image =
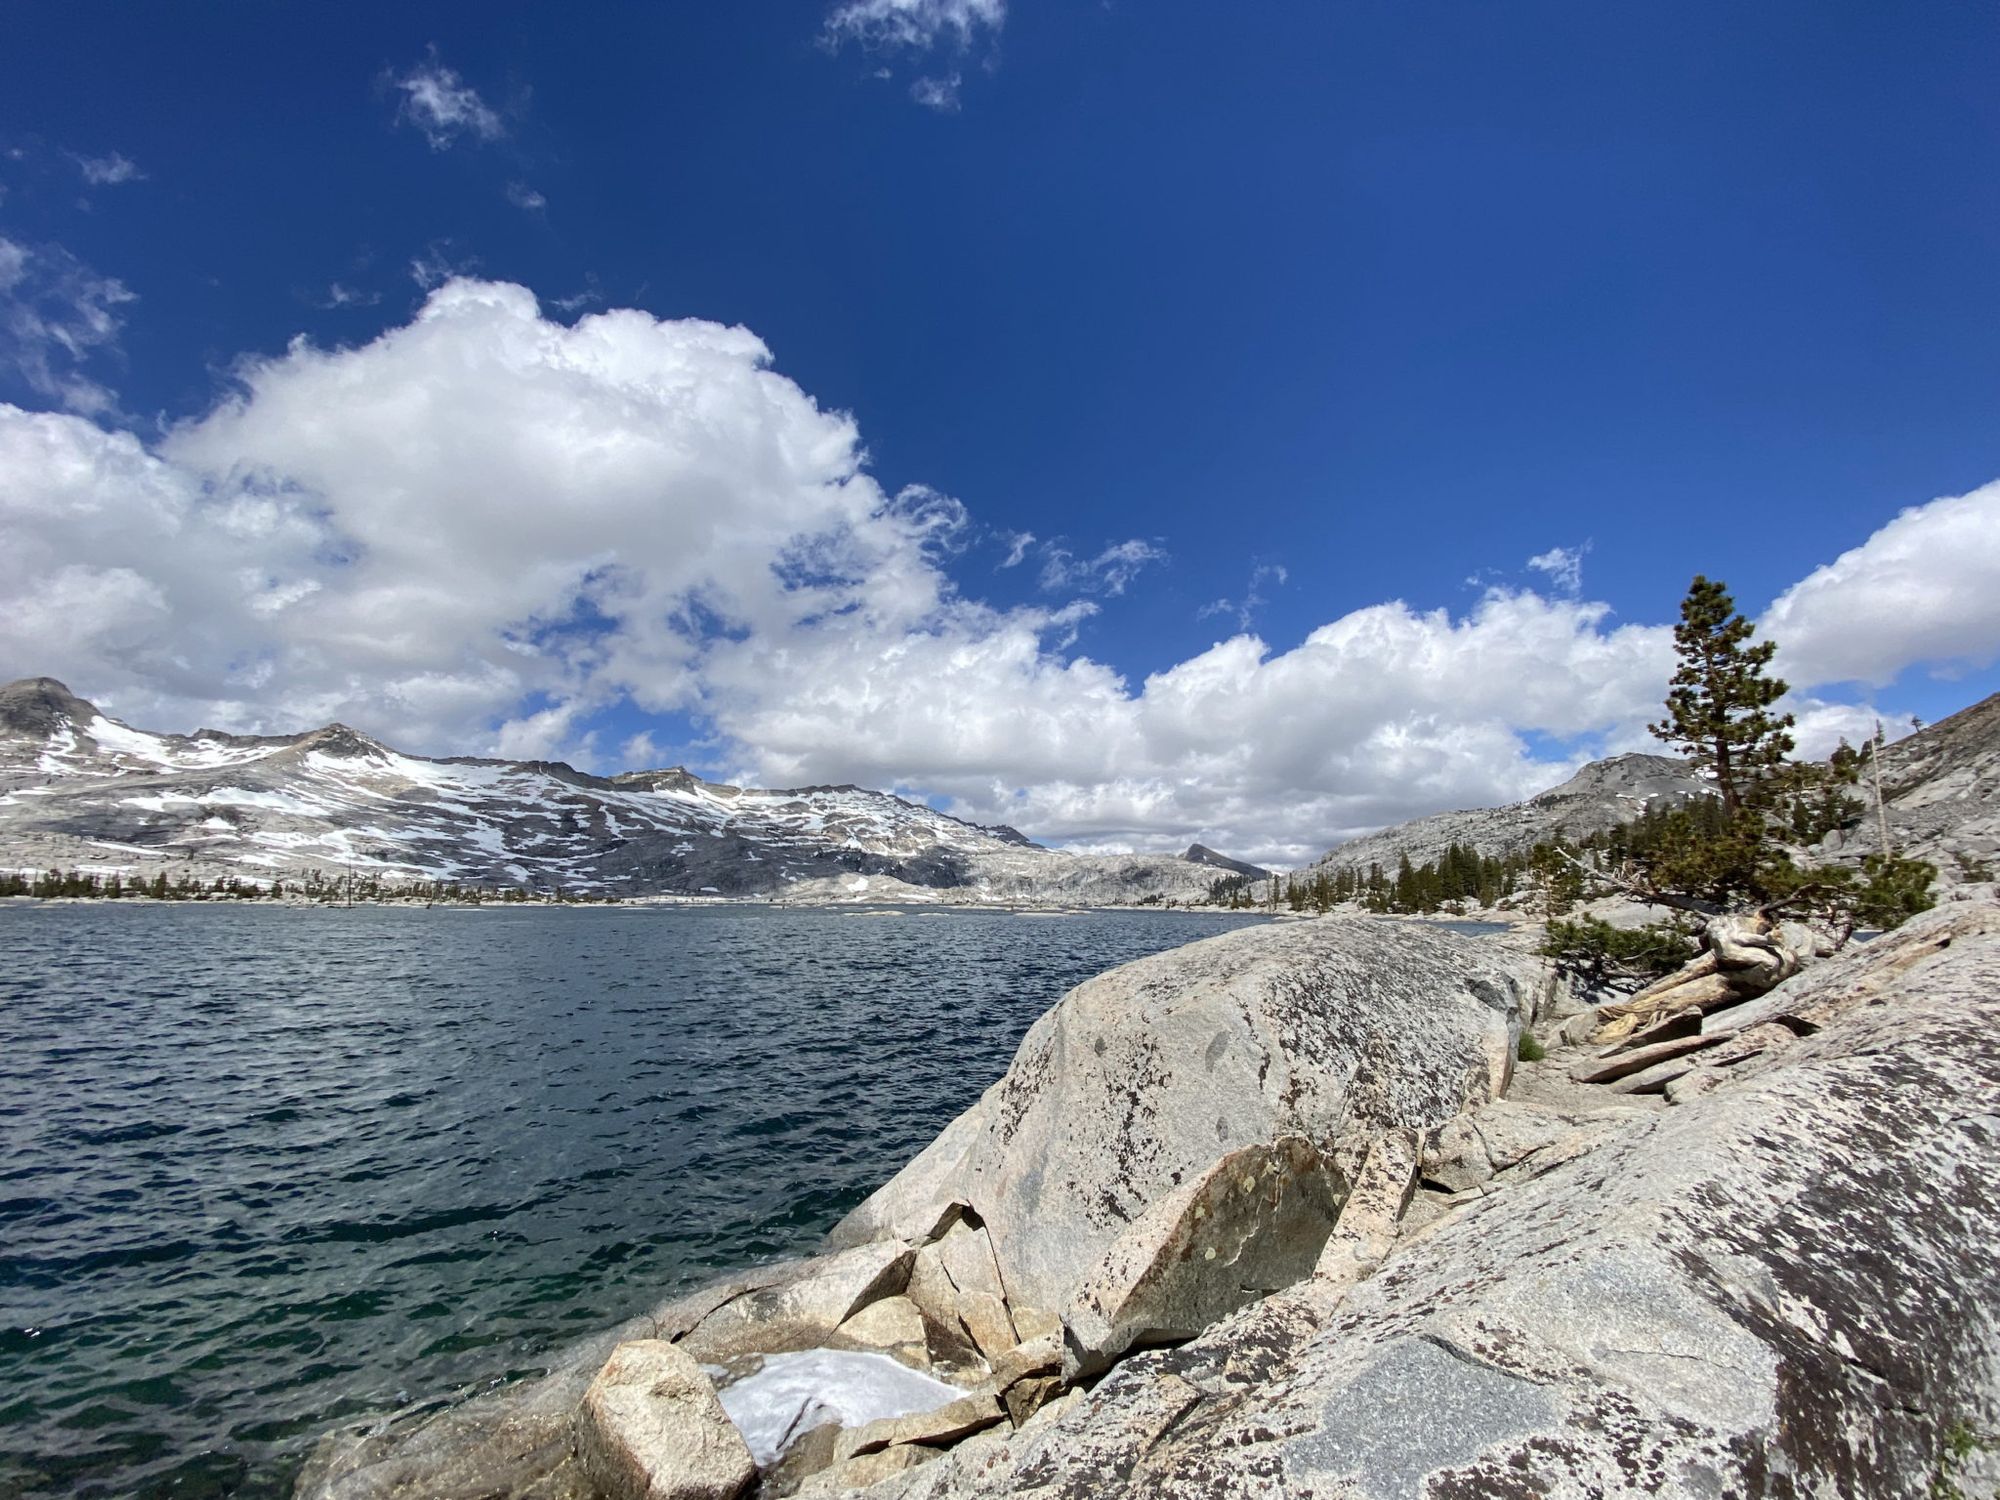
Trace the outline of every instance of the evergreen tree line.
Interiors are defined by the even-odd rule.
[[[1293,874],[1279,879],[1274,900],[1270,886],[1239,875],[1219,882],[1210,890],[1210,903],[1239,910],[1280,904],[1292,911],[1323,913],[1347,904],[1381,914],[1427,914],[1473,906],[1493,906],[1508,898],[1539,896],[1552,914],[1566,912],[1581,896],[1584,876],[1563,858],[1620,861],[1660,842],[1669,820],[1668,812],[1649,809],[1638,818],[1574,842],[1559,838],[1538,843],[1529,852],[1485,856],[1471,846],[1453,843],[1439,859],[1415,865],[1405,853],[1392,874],[1378,862],[1366,868]],[[1690,803],[1688,815],[1698,826],[1709,826],[1719,819],[1719,805],[1703,798],[1700,805]]]
[[[1280,905],[1292,911],[1322,913],[1347,904],[1381,914],[1424,914],[1491,906],[1510,899],[1533,899],[1538,915],[1559,918],[1585,897],[1590,871],[1686,864],[1694,854],[1727,837],[1734,823],[1720,796],[1692,798],[1676,804],[1647,806],[1638,816],[1572,841],[1561,837],[1536,843],[1526,854],[1483,855],[1469,845],[1454,843],[1436,860],[1415,865],[1405,853],[1392,873],[1376,862],[1366,868],[1292,874],[1271,884],[1233,875],[1211,887],[1208,903],[1235,909],[1259,909]],[[1832,832],[1858,826],[1865,813],[1863,802],[1846,792],[1867,762],[1867,746],[1858,752],[1843,743],[1827,770],[1799,780],[1784,799],[1780,821],[1798,847],[1810,847]],[[1865,915],[1887,926],[1888,910],[1871,910]]]
[[[328,904],[402,902],[481,904],[490,903],[616,904],[618,896],[566,891],[534,892],[518,887],[489,887],[444,881],[385,881],[374,875],[333,875],[314,869],[289,881],[276,877],[267,884],[231,876],[203,879],[185,873],[171,880],[164,870],[149,878],[111,873],[52,869],[36,872],[18,870],[0,871],[0,897],[137,899],[199,901],[304,899]]]

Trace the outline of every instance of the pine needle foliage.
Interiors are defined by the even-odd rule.
[[[1767,671],[1777,647],[1775,641],[1750,642],[1755,627],[1737,611],[1724,584],[1696,575],[1684,600],[1674,635],[1679,665],[1671,680],[1664,720],[1649,727],[1652,733],[1683,751],[1712,774],[1725,812],[1733,818],[1754,800],[1757,789],[1784,763],[1794,748],[1792,715],[1769,712],[1790,687]]]

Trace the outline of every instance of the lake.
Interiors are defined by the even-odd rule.
[[[723,1270],[803,1251],[1001,1074],[1028,1025],[1069,987],[1110,966],[1259,919],[1220,913],[1122,912],[1051,917],[963,911],[890,914],[757,907],[447,910],[130,904],[0,905],[0,1495],[199,1496],[284,1494],[318,1432],[343,1418],[531,1372],[549,1351]]]

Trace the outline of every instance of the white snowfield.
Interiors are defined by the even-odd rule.
[[[349,869],[391,878],[634,896],[708,893],[814,899],[986,899],[1091,903],[1204,896],[1220,873],[1171,855],[1086,858],[1036,847],[1011,830],[982,828],[895,795],[848,786],[768,790],[709,783],[679,768],[598,778],[559,764],[409,756],[341,724],[291,736],[162,735],[123,725],[47,678],[0,687],[0,857],[31,866],[77,862],[67,849],[110,844],[135,853],[139,872],[197,861],[205,876],[232,867],[266,878],[317,870],[334,877]]]

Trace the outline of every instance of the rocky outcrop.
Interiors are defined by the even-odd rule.
[[[790,1266],[782,1279],[729,1298],[675,1337],[699,1360],[717,1364],[745,1355],[827,1346],[835,1333],[876,1304],[899,1295],[907,1284],[915,1247],[892,1239]],[[870,1347],[880,1332],[870,1327],[864,1347]]]
[[[1633,1113],[1567,1153],[1556,1137],[1412,1228],[1415,1209],[1378,1272],[1343,1288],[1317,1277],[1244,1309],[1179,1349],[1135,1353],[1056,1419],[906,1472],[867,1491],[878,1500],[1033,1494],[1048,1497],[1342,1496],[1365,1497],[1659,1495],[1921,1497],[1992,1492],[1991,1452],[2000,1428],[2000,1020],[2000,907],[1956,902],[1778,987],[1761,1004],[1790,1021],[1779,1040],[1730,1063],[1684,1105]],[[1575,1101],[1555,1059],[1555,1094]]]
[[[601,1500],[734,1500],[755,1481],[757,1469],[744,1439],[725,1413],[708,1378],[681,1347],[663,1340],[637,1340],[619,1345],[586,1391],[577,1418],[577,1454],[585,1477]]]
[[[786,1417],[786,1450],[763,1467],[762,1494],[950,1500],[1017,1494],[1053,1500],[1503,1496],[1992,1496],[2000,1466],[2000,907],[1986,891],[1695,1020],[1713,1033],[1663,1092],[1621,1096],[1559,1045],[1544,1063],[1495,1068],[1490,1009],[1509,1041],[1532,985],[1474,942],[1399,924],[1342,918],[1213,940],[1083,985],[1030,1034],[1006,1079],[841,1229],[841,1248],[662,1308],[648,1336],[752,1366],[785,1338],[896,1346],[949,1382],[929,1403],[817,1427]],[[542,1383],[323,1451],[302,1491],[314,1497],[575,1497],[609,1492],[574,1415],[611,1346],[594,1344]],[[1107,1156],[1093,1187],[1140,1204],[1101,1239],[1052,1324],[1039,1242],[1019,1254],[1007,1198],[1020,1164],[978,1170],[988,1151],[1044,1154],[1043,1202],[1082,1164],[1030,1123],[1039,1107],[1072,1111],[1079,1131],[1115,1099],[1155,1107],[1159,1139],[1207,1158],[1179,1175]],[[1176,1135],[1182,1081],[1198,1067],[1225,1131],[1310,1115],[1317,1125],[1237,1144]],[[1339,1105],[1270,1079],[1311,1058]],[[1265,1063],[1233,1075],[1224,1061],[1240,1051]]]
[[[1135,1346],[1183,1342],[1238,1308],[1295,1283],[1311,1273],[1350,1189],[1310,1140],[1289,1135],[1269,1146],[1251,1146],[1227,1153],[1196,1178],[1149,1207],[1113,1241],[1102,1260],[1064,1310],[1065,1376],[1072,1381],[1098,1374]]]
[[[1934,862],[1944,883],[1990,881],[2000,872],[2000,694],[1996,694],[1883,748],[1881,768],[1893,852]],[[1877,821],[1872,815],[1861,818],[1855,826],[1829,837],[1819,852],[1837,860],[1855,861],[1880,849]],[[1865,772],[1855,792],[1866,800],[1872,796],[1872,780]]]
[[[967,1205],[989,1234],[1009,1301],[1048,1311],[1066,1305],[1120,1234],[1151,1206],[1207,1171],[1221,1154],[1295,1135],[1330,1144],[1343,1135],[1401,1125],[1429,1127],[1505,1090],[1520,1027],[1541,981],[1538,966],[1450,932],[1359,917],[1333,917],[1309,923],[1239,931],[1120,967],[1079,987],[1031,1028],[1006,1075],[900,1174],[835,1228],[836,1246],[921,1233],[957,1204]]]
[[[1385,1127],[1431,1128],[1505,1088],[1518,1032],[1540,987],[1536,966],[1452,933],[1358,917],[1244,930],[1115,970],[1076,989],[1030,1031],[1006,1077],[837,1231],[828,1255],[761,1271],[678,1301],[566,1357],[551,1378],[428,1417],[336,1434],[313,1460],[300,1493],[354,1500],[408,1493],[453,1500],[479,1495],[581,1496],[589,1491],[568,1442],[577,1403],[618,1341],[662,1339],[729,1382],[753,1377],[769,1357],[816,1350],[881,1353],[967,1392],[957,1411],[884,1417],[865,1439],[797,1434],[763,1481],[789,1490],[840,1472],[886,1476],[949,1439],[978,1429],[1039,1430],[1064,1392],[1062,1312],[1092,1273],[1106,1326],[1093,1362],[1157,1337],[1185,1338],[1241,1304],[1309,1273],[1372,1138]],[[1146,1211],[1181,1191],[1181,1210]],[[1200,1261],[1191,1271],[1173,1263],[1182,1248]]]

